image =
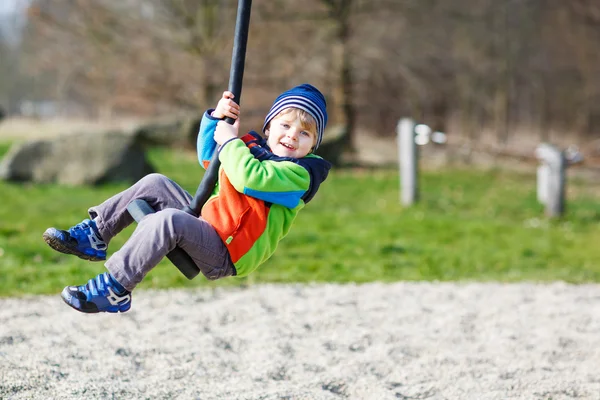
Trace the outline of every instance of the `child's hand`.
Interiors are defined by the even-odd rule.
[[[217,142],[220,146],[227,142],[228,140],[233,139],[238,137],[239,125],[239,119],[232,125],[224,121],[219,121],[215,130],[214,137],[215,142]]]
[[[222,119],[226,117],[229,117],[233,119],[237,119],[239,117],[240,109],[239,105],[232,100],[234,97],[233,92],[225,91],[222,96],[217,105],[215,109],[212,113],[212,116],[218,119]]]

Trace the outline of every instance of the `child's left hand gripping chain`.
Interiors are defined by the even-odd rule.
[[[224,91],[222,96],[212,113],[212,116],[218,119],[222,119],[226,117],[229,117],[233,119],[238,119],[240,112],[240,106],[233,100],[234,94],[229,91]]]

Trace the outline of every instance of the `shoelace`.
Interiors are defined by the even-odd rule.
[[[83,230],[90,226],[91,229],[91,226],[85,222],[81,222],[70,228],[75,231],[76,230]]]
[[[88,291],[94,296],[99,294],[105,296],[109,294],[109,288],[114,294],[119,294],[115,288],[113,288],[110,282],[110,278],[107,273],[102,273],[94,278],[90,279],[85,286],[87,291]]]
[[[103,274],[102,274],[90,279],[86,285],[85,284],[86,291],[88,291],[91,295],[95,296],[99,294],[105,295],[104,294],[106,293],[106,289],[103,280],[102,281]]]
[[[98,233],[91,224],[84,221],[83,221],[70,228],[68,232],[70,237],[71,236],[71,232],[75,233],[77,230],[77,232],[81,231],[85,233],[85,231],[88,227],[91,231],[91,232],[98,241],[100,244],[104,245],[105,243]]]
[[[89,299],[91,294],[95,297],[98,293],[103,297],[113,306],[123,306],[131,301],[131,296],[129,291],[121,292],[117,292],[116,288],[111,283],[111,276],[107,273],[103,273],[94,278],[90,279],[86,287],[88,291],[85,296]]]

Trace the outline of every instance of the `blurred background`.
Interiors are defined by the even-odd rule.
[[[448,134],[450,143],[468,142],[525,154],[538,142],[549,140],[586,146],[590,157],[600,154],[600,30],[600,4],[592,0],[516,0],[448,0],[308,0],[303,2],[254,0],[243,94],[245,123],[257,127],[275,96],[286,88],[303,81],[313,82],[327,94],[332,124],[346,126],[352,146],[357,146],[356,135],[391,136],[400,117],[411,117]],[[201,111],[215,104],[228,82],[236,4],[233,0],[103,0],[91,2],[74,0],[3,0],[0,6],[0,104],[6,117],[63,117],[105,120]]]
[[[337,169],[287,246],[288,254],[307,258],[308,275],[283,274],[285,260],[274,260],[256,279],[272,280],[469,279],[561,279],[584,282],[600,278],[595,242],[598,238],[600,154],[600,3],[595,0],[303,0],[253,0],[242,100],[242,129],[258,129],[273,100],[280,92],[305,81],[320,87],[328,100],[330,145],[322,150],[343,169]],[[140,130],[166,118],[175,122],[157,127],[168,133],[162,144],[176,143],[177,134],[169,131],[178,121],[193,120],[183,135],[193,136],[202,111],[215,105],[228,83],[237,2],[232,0],[4,0],[0,1],[0,146],[5,154],[12,145],[27,139],[106,129]],[[79,271],[84,264],[50,253],[38,237],[52,220],[31,212],[43,209],[68,227],[85,217],[85,209],[123,186],[106,186],[83,189],[61,186],[2,183],[6,199],[0,219],[0,262],[13,273],[24,268],[52,270],[58,264]],[[545,221],[542,206],[536,201],[535,148],[544,142],[577,152],[583,160],[569,170],[567,215],[560,221]],[[444,136],[421,142],[420,202],[408,209],[398,203],[396,127],[400,118],[409,118]],[[181,150],[150,149],[147,155],[157,170],[177,179],[193,193],[201,175],[194,158],[192,137]],[[31,283],[25,272],[1,293],[19,293]],[[16,209],[40,196],[38,206],[28,208],[28,218],[14,218]],[[157,276],[155,286],[167,286],[180,278],[165,283]],[[39,292],[56,291],[56,287],[34,289]],[[16,250],[31,231],[23,250]],[[365,258],[374,270],[364,271]]]

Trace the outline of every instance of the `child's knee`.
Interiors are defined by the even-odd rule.
[[[152,173],[147,175],[141,180],[143,181],[145,185],[160,185],[169,180],[166,176],[159,173]]]
[[[185,223],[185,219],[190,217],[190,215],[180,210],[173,208],[167,208],[152,215],[148,222],[156,225],[159,229],[168,231],[171,234],[175,236],[182,233],[183,229],[182,228]]]

